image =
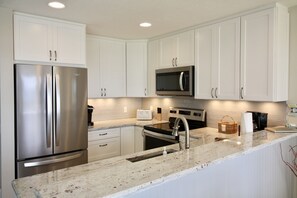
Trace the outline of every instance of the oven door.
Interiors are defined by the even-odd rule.
[[[175,139],[175,136],[171,136],[147,130],[143,130],[144,142],[144,150],[152,149],[154,148],[161,147],[169,145],[178,143],[178,140]]]

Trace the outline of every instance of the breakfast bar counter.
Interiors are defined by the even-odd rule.
[[[180,178],[207,168],[212,165],[221,163],[229,159],[238,158],[249,153],[256,152],[266,147],[297,137],[297,133],[273,133],[265,131],[261,131],[256,133],[250,133],[239,136],[235,135],[226,135],[218,132],[217,129],[207,127],[190,131],[192,139],[190,149],[178,151],[173,153],[132,163],[125,158],[128,158],[163,150],[163,148],[158,148],[128,155],[111,158],[73,167],[50,172],[14,180],[12,184],[17,197],[118,197],[122,197],[158,185],[162,185],[162,183]],[[166,147],[179,150],[179,144]],[[215,138],[228,138],[221,141],[215,142]]]

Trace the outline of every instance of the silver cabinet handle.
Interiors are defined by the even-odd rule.
[[[51,79],[51,75],[47,74],[46,77],[46,143],[48,148],[52,147],[51,146],[51,142],[52,136],[51,137],[52,131],[52,90]]]
[[[53,51],[49,50],[49,57],[50,55],[49,60],[52,61],[52,52]]]
[[[174,57],[172,60],[172,65],[174,68]]]
[[[101,98],[103,95],[103,88],[101,88]]]
[[[145,87],[144,92],[145,97],[147,94],[147,89]]]
[[[240,98],[243,99],[243,87],[241,87],[240,94]]]
[[[214,88],[212,88],[211,91],[211,97],[214,98],[213,92]]]
[[[63,157],[55,159],[40,161],[32,162],[24,163],[24,167],[34,167],[43,165],[47,165],[61,162],[67,161],[81,157],[82,153],[78,154],[75,154],[71,156]]]
[[[180,73],[179,84],[181,91],[184,91],[183,82],[183,80],[184,72],[182,72]]]
[[[108,134],[106,133],[103,133],[99,134],[99,136],[103,136]]]
[[[60,81],[59,76],[57,73],[55,76],[55,126],[56,126],[54,130],[55,130],[54,135],[55,133],[55,142],[56,146],[59,146],[59,134],[57,130],[59,127],[60,129],[60,110],[61,112],[60,101],[61,103],[60,98]]]
[[[55,61],[57,61],[57,51],[56,50],[54,51],[55,57]]]
[[[177,56],[175,59],[175,66],[177,66]]]
[[[218,88],[216,86],[215,91],[215,98],[218,98],[217,93]]]
[[[104,96],[106,96],[106,88],[104,88]]]
[[[104,147],[108,145],[109,144],[101,144],[103,145],[99,145],[99,147]]]

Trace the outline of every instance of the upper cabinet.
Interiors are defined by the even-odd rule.
[[[195,39],[194,34],[194,30],[190,30],[192,31],[189,31],[172,36],[164,38],[160,40],[160,66],[165,68],[168,67],[185,66],[190,65],[194,65],[194,41]]]
[[[265,101],[285,101],[288,97],[288,47],[289,15],[286,7],[278,5],[276,7],[259,12],[247,15],[241,18],[241,79],[240,98],[244,100]]]
[[[121,40],[113,39],[102,38],[94,36],[87,36],[87,57],[88,79],[88,94],[89,98],[114,97],[126,97],[126,66],[125,64],[126,60],[125,41]]]
[[[85,29],[85,25],[76,23],[69,22],[41,17],[18,13],[15,13],[14,18],[14,47],[15,51],[14,58],[16,62],[37,62],[55,64],[85,65],[85,40],[86,36]]]
[[[127,41],[126,43],[126,47],[127,61],[126,59],[127,65],[127,96],[130,97],[146,97],[147,95],[147,41]]]
[[[196,42],[195,40],[196,52],[196,83],[195,98],[204,99],[239,99],[239,70],[240,56],[239,52],[240,48],[240,18],[236,18],[216,24],[197,29],[195,34]]]
[[[155,71],[158,67],[159,69],[160,45],[160,40],[154,40],[148,42],[148,69],[147,76],[148,82],[147,80],[148,86],[148,96],[152,97],[156,97],[156,78]]]
[[[258,101],[285,101],[288,97],[288,27],[289,18],[287,8],[277,4],[275,7],[256,12],[233,19],[222,22],[197,29],[195,34],[196,38],[195,44],[196,48],[195,56],[196,62],[196,87],[195,98],[200,99],[220,99]]]

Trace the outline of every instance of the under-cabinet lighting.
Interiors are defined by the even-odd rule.
[[[65,4],[62,3],[57,1],[52,1],[48,3],[48,6],[53,7],[51,8],[61,9],[65,8]]]

